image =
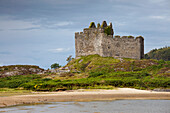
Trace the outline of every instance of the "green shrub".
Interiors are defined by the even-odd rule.
[[[91,22],[89,28],[96,28],[95,23],[93,22]]]
[[[111,85],[116,87],[120,87],[123,83],[124,82],[120,79],[106,79],[105,81],[106,85]]]
[[[61,67],[62,66],[57,63],[55,63],[51,65],[51,69],[56,69]]]
[[[104,72],[90,72],[89,74],[89,78],[92,77],[97,77],[104,74]]]
[[[100,28],[101,27],[99,22],[97,25],[97,28]]]
[[[19,86],[25,88],[23,89],[31,90],[35,90],[35,85],[37,85],[33,82],[27,82],[29,83],[24,83]]]
[[[133,87],[140,86],[141,85],[141,81],[138,79],[134,79],[128,78],[130,79],[124,79],[123,82],[123,86],[126,87]]]
[[[158,61],[159,65],[161,65],[161,66],[166,63],[165,61],[161,59],[161,60]]]
[[[7,66],[6,68],[5,66],[4,70],[8,70]]]
[[[19,86],[25,83],[27,83],[33,80],[39,79],[42,77],[39,75],[18,75],[16,76],[7,77],[3,78],[0,78],[0,88],[14,88],[21,87]]]
[[[46,78],[42,79],[42,81],[49,81],[53,79],[50,78]]]
[[[104,31],[104,33],[108,34],[106,35],[111,35],[112,31],[112,28],[109,26],[107,26]]]

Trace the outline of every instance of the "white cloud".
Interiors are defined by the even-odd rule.
[[[149,0],[149,2],[159,4],[165,2],[167,0]]]
[[[167,17],[163,16],[150,16],[150,18],[155,19],[165,19]]]
[[[48,2],[45,0],[40,0],[43,1],[48,4],[55,5],[70,4],[68,5],[75,4],[82,4],[86,1],[80,0],[69,0],[71,1],[67,0],[48,0]]]
[[[70,22],[64,21],[66,22],[59,22],[53,25],[54,26],[58,26],[59,27],[68,25],[72,25],[73,23],[74,22]]]
[[[64,52],[66,52],[70,50],[70,48],[58,48],[54,49],[49,49],[48,51],[55,53]]]
[[[170,21],[170,16],[165,16],[153,15],[154,16],[149,16],[150,20],[151,19],[159,20]]]
[[[128,23],[124,22],[120,22],[116,21],[112,24],[114,24],[118,26],[124,26]]]
[[[58,21],[60,22],[56,21],[58,22],[54,21],[48,21],[45,19],[41,19],[28,21],[20,20],[15,20],[9,19],[12,17],[8,16],[0,16],[0,31],[9,30],[26,30],[41,29],[49,29],[51,28],[56,29],[58,27],[73,25],[74,22],[68,21]],[[44,23],[45,21],[45,25]]]
[[[0,21],[0,29],[5,30],[10,30],[17,29],[15,30],[19,29],[23,29],[36,28],[40,27],[40,25],[36,25],[32,24],[32,22],[23,21],[19,20],[10,20],[4,17],[5,18],[1,18]]]

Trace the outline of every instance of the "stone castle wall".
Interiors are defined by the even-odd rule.
[[[81,56],[85,56],[95,54],[97,54],[104,57],[116,57],[127,58],[140,59],[144,57],[144,41],[143,37],[137,37],[135,38],[131,36],[124,36],[122,37],[118,36],[108,35],[105,33],[104,32],[104,28],[85,28],[83,32],[76,32],[75,35],[75,43],[76,57]]]

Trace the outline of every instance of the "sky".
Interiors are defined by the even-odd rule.
[[[43,68],[50,68],[50,65],[54,63],[58,63],[63,66],[67,63],[66,58],[70,55],[75,56],[75,41],[74,43],[75,32],[83,31],[83,28],[87,28],[91,22],[100,23],[105,19],[108,23],[112,22],[115,35],[119,35],[121,36],[126,35],[130,35],[137,36],[142,35],[144,38],[145,53],[149,52],[152,49],[170,46],[170,0],[0,0],[0,65],[14,65],[18,64],[37,65]]]

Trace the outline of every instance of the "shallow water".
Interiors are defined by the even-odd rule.
[[[6,108],[2,108],[1,107],[0,112],[15,113],[56,113],[170,113],[170,100],[116,100],[112,101],[101,101],[83,102],[55,102],[48,104],[31,105],[23,106],[18,106]]]

